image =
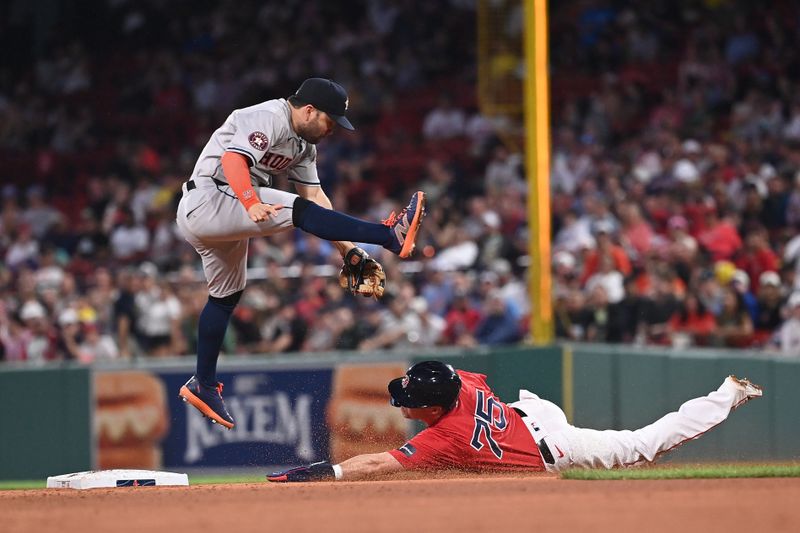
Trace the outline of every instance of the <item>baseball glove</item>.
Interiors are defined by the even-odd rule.
[[[359,294],[365,297],[381,298],[384,294],[386,277],[382,266],[368,255],[364,250],[358,247],[354,247],[346,253],[339,277],[340,285],[354,294]]]

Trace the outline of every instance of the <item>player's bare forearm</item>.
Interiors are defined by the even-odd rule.
[[[342,470],[342,479],[347,481],[363,479],[388,474],[399,471],[403,469],[402,465],[388,452],[380,452],[382,453],[358,455],[339,464]]]

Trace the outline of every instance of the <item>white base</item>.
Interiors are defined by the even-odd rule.
[[[188,476],[184,474],[146,470],[115,469],[115,470],[92,471],[80,472],[56,476],[47,477],[47,488],[70,488],[75,489],[112,488],[132,486],[189,486]]]

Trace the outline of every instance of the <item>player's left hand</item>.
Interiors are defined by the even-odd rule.
[[[335,478],[333,467],[329,462],[319,462],[304,466],[297,467],[285,471],[273,473],[266,476],[267,480],[271,482],[299,482],[322,481],[333,481]]]
[[[340,285],[354,294],[359,294],[366,297],[381,298],[385,291],[386,276],[382,266],[362,249],[358,247],[354,247],[345,254],[344,261],[339,276]]]

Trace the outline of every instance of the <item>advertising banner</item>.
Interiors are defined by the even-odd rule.
[[[99,469],[129,468],[156,469],[162,465],[160,442],[168,434],[170,413],[167,401],[167,391],[160,377],[148,371],[114,371],[110,372],[97,372],[93,374],[94,408],[94,433],[96,441],[96,462]]]
[[[336,368],[331,400],[327,412],[327,423],[330,430],[330,459],[334,462],[339,462],[359,454],[383,452],[400,446],[405,442],[409,428],[409,423],[402,415],[400,409],[390,406],[387,384],[391,379],[403,375],[407,366],[405,363],[386,364],[342,365]]]
[[[237,423],[231,431],[212,424],[195,409],[183,402],[176,394],[187,378],[186,373],[160,374],[168,392],[168,402],[172,419],[169,433],[162,442],[163,466],[168,468],[282,465],[306,463],[326,459],[328,455],[329,434],[325,421],[325,410],[330,396],[332,369],[315,370],[222,372],[217,378],[225,384],[224,395],[227,408]]]
[[[390,406],[386,383],[405,372],[406,363],[346,365],[298,370],[272,369],[268,367],[218,373],[218,379],[224,383],[223,397],[237,425],[230,431],[212,423],[178,397],[178,392],[191,371],[168,369],[101,371],[94,373],[94,418],[98,467],[103,469],[124,468],[159,469],[249,467],[303,464],[323,460],[341,461],[358,454],[385,451],[403,445],[409,426],[399,410]]]

